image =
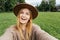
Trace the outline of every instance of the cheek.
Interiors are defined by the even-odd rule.
[[[30,18],[30,16],[27,16],[28,21]]]

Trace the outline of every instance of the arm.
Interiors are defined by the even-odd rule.
[[[40,28],[40,26],[35,25],[36,37],[37,40],[59,40],[54,37],[50,35],[46,32]]]
[[[46,32],[43,30],[39,30],[36,32],[37,38],[37,39],[41,40],[39,39],[44,40],[59,40],[54,37],[50,35]]]
[[[9,29],[7,29],[5,33],[0,37],[0,40],[13,40],[13,36],[11,30]]]

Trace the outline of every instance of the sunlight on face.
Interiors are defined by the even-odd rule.
[[[20,16],[20,23],[24,24],[28,22],[30,18],[30,10],[26,8],[23,9],[22,8],[19,12]]]

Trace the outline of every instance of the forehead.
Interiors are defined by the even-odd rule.
[[[22,8],[24,9],[20,9],[18,13],[19,16],[21,11],[22,12],[25,13],[23,12],[27,13],[26,12],[31,15],[32,12],[27,8]]]

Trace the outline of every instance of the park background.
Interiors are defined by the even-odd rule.
[[[51,35],[57,38],[60,40],[60,5],[56,5],[56,0],[42,0],[42,1],[40,1],[39,3],[38,2],[36,3],[36,1],[38,1],[38,0],[35,0],[35,3],[34,3],[34,1],[32,0],[33,1],[29,0],[29,2],[26,2],[27,0],[0,0],[0,36],[4,34],[5,31],[8,27],[11,26],[11,25],[16,24],[16,18],[15,15],[13,14],[13,9],[16,4],[18,4],[18,3],[29,3],[30,4],[29,2],[31,1],[32,3],[34,3],[33,6],[35,6],[38,10],[39,11],[38,17],[36,19],[33,20],[33,23],[35,23],[38,24],[41,27],[41,29],[45,30],[47,32]],[[34,5],[34,4],[36,4],[36,5]],[[37,3],[38,3],[38,4]],[[32,5],[32,4],[31,4]]]

